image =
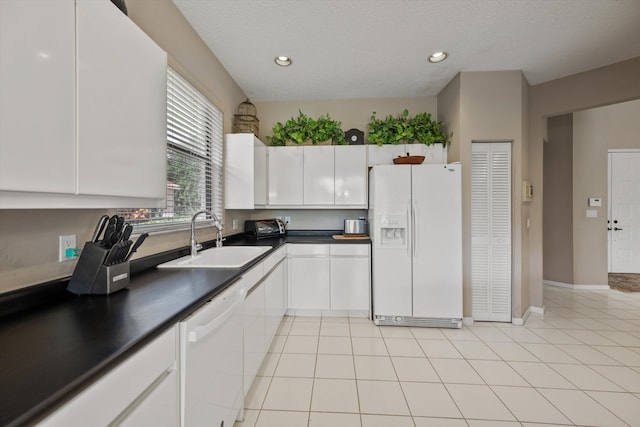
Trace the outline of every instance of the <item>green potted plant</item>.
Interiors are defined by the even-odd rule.
[[[341,128],[341,122],[331,119],[329,114],[321,115],[317,120],[307,116],[299,110],[299,115],[288,120],[285,123],[277,122],[272,129],[272,136],[267,136],[266,138],[272,146],[284,146],[288,143],[297,144],[304,144],[309,142],[314,145],[325,143],[330,140],[333,144],[346,144],[344,133]]]
[[[414,117],[409,117],[409,113],[406,108],[401,115],[395,116],[389,115],[384,119],[380,119],[376,117],[376,112],[373,113],[368,124],[369,131],[368,138],[369,142],[381,146],[384,144],[403,144],[422,143],[429,146],[435,143],[442,143],[445,147],[449,142],[449,136],[442,130],[443,122],[433,121],[430,113],[419,113]]]

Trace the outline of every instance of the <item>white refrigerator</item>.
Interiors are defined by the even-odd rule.
[[[463,300],[462,271],[461,164],[430,165],[387,165],[375,166],[370,170],[369,185],[369,228],[372,241],[372,290],[374,322],[379,325],[439,327],[459,328],[462,324]]]

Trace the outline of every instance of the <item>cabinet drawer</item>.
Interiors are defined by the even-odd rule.
[[[173,327],[158,338],[120,364],[66,404],[39,425],[46,426],[97,425],[108,425],[128,406],[133,402],[157,379],[165,373],[175,369],[176,359],[176,328]],[[177,406],[178,401],[170,403]]]
[[[261,280],[264,275],[264,262],[260,263],[247,272],[242,275],[242,283],[245,288],[245,292],[248,294],[253,287],[257,283]]]
[[[264,266],[264,274],[266,274],[286,256],[287,252],[285,247],[281,247],[273,253],[263,262]]]
[[[293,256],[304,255],[330,255],[330,250],[329,245],[319,244],[292,244],[288,246],[288,254]]]
[[[370,244],[330,244],[330,254],[333,256],[369,256],[369,252]]]

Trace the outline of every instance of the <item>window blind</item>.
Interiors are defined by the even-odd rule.
[[[196,211],[207,209],[214,212],[218,218],[222,220],[223,208],[222,186],[223,138],[223,114],[218,108],[173,69],[169,66],[167,84],[167,206],[162,209],[126,209],[119,212],[129,222],[148,231],[179,228],[189,222]]]

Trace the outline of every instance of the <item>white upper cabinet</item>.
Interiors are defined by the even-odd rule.
[[[303,147],[269,147],[268,154],[268,202],[269,206],[299,206],[303,205]]]
[[[367,145],[368,155],[368,166],[384,165],[393,164],[393,159],[399,156],[414,155],[421,155],[425,156],[424,164],[447,164],[447,149],[438,143],[429,146],[419,143],[415,144],[402,144],[394,145],[392,144],[379,146],[374,144]]]
[[[110,1],[79,0],[0,1],[0,136],[0,208],[100,208],[164,206],[166,189],[166,53],[156,44]]]
[[[74,73],[75,55],[74,48],[75,42],[74,1],[0,1],[0,190],[63,193],[73,193],[75,189],[75,78]]]
[[[82,0],[77,2],[77,71],[78,103],[77,107],[78,127],[78,194],[154,198],[165,198],[166,188],[166,83],[167,62],[166,53],[124,14],[109,1]]]
[[[266,145],[252,134],[248,133],[225,134],[225,177],[224,184],[226,209],[251,209],[266,206],[266,197],[267,149]]]
[[[268,147],[268,208],[288,207],[293,208],[350,208],[367,209],[367,153],[366,146],[288,146],[286,147]]]
[[[354,145],[352,146],[336,146],[335,155],[335,205],[345,207],[351,206],[367,208],[367,184],[368,174],[366,145]]]
[[[303,205],[334,205],[334,146],[320,146],[312,147],[303,147],[304,154],[303,157],[304,178],[303,185]]]

